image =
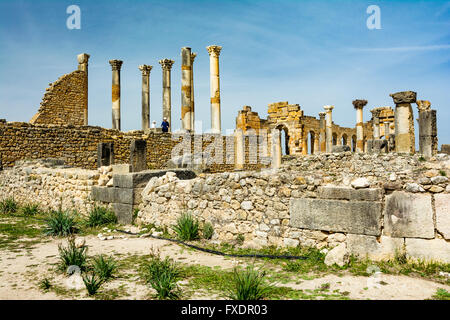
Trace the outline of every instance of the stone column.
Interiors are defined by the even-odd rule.
[[[372,122],[373,128],[373,140],[381,139],[380,138],[380,121],[379,117],[380,111],[376,108],[371,110],[372,115],[372,119],[373,123]]]
[[[158,60],[162,68],[162,73],[163,95],[163,118],[166,118],[169,123],[170,127],[169,128],[169,133],[172,127],[171,116],[171,69],[175,61],[167,59],[162,60]]]
[[[84,113],[84,125],[87,126],[88,124],[88,61],[91,55],[84,53],[77,55],[78,64],[79,62],[78,69],[79,70],[85,72],[85,86],[84,90],[85,92]]]
[[[304,126],[303,125],[302,132],[302,153],[303,155],[307,155],[308,153],[308,132],[306,131]],[[312,144],[312,141],[311,142]]]
[[[313,149],[314,152],[313,153],[315,154],[319,153],[320,148],[319,143],[319,138],[316,132],[314,135],[314,142],[310,142],[315,144],[312,145],[314,146]]]
[[[431,110],[431,104],[429,101],[419,100],[416,103],[418,107],[419,115],[419,151],[424,157],[429,159],[438,152],[437,136],[436,115],[436,110]]]
[[[235,168],[238,170],[242,170],[244,166],[245,162],[245,149],[244,134],[242,129],[236,129],[235,134]]]
[[[415,153],[415,143],[414,122],[414,118],[412,110],[411,103],[415,103],[417,94],[411,91],[407,91],[405,92],[401,92],[395,93],[390,95],[393,99],[396,105],[395,112],[395,146],[396,152],[401,153]]]
[[[207,48],[210,58],[210,81],[211,103],[211,133],[221,133],[221,124],[220,101],[220,92],[219,69],[219,57],[222,47],[213,45],[214,46],[208,46]]]
[[[119,60],[110,60],[109,62],[112,67],[112,129],[121,130],[120,104],[120,72],[123,61]]]
[[[194,61],[197,55],[196,53],[191,53],[191,96],[191,130],[194,131],[195,131],[195,112],[194,93],[194,86],[193,73],[193,69]]]
[[[364,145],[363,138],[364,140],[363,119],[363,109],[367,104],[367,100],[355,100],[351,103],[353,103],[354,107],[356,110],[356,152],[359,153],[363,153],[364,151]]]
[[[153,67],[154,66],[145,65],[141,65],[140,64],[139,69],[142,73],[142,130],[148,130],[150,127],[150,98],[149,79],[150,73]]]
[[[319,142],[320,152],[324,153],[325,151],[326,153],[326,134],[325,127],[326,127],[325,123],[325,119],[326,113],[324,112],[320,112],[319,115],[320,118],[319,123]]]
[[[192,122],[191,117],[192,112],[191,103],[192,102],[191,97],[192,88],[191,87],[192,75],[191,48],[183,47],[181,50],[181,59],[182,63],[181,68],[181,76],[182,80],[181,91],[181,127],[183,131],[190,132],[191,130],[191,126]]]
[[[331,154],[333,145],[332,141],[333,137],[332,136],[332,111],[334,107],[335,106],[324,106],[324,107],[326,114],[326,152]]]
[[[276,169],[280,168],[282,160],[281,136],[280,130],[276,129],[272,129],[271,136],[271,145],[272,165],[272,169]]]

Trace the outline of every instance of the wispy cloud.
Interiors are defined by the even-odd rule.
[[[347,50],[357,52],[401,52],[422,51],[429,51],[446,50],[450,49],[450,44],[445,44],[443,45],[437,45],[421,46],[417,46],[395,47],[373,48],[347,48]]]

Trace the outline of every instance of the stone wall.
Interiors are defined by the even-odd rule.
[[[47,88],[39,108],[38,113],[34,115],[30,122],[32,124],[76,125],[84,125],[85,117],[85,113],[87,113],[87,74],[83,71],[77,70],[69,74],[64,75]]]
[[[138,221],[142,223],[151,223],[170,228],[183,211],[191,211],[202,223],[209,222],[213,224],[215,232],[214,239],[221,241],[236,240],[238,235],[244,235],[244,246],[259,247],[268,245],[283,246],[301,245],[332,248],[342,243],[350,253],[375,259],[386,259],[392,257],[396,250],[404,250],[411,257],[446,261],[450,263],[450,222],[449,218],[450,188],[447,178],[442,173],[450,174],[450,161],[448,156],[442,154],[428,162],[421,162],[418,156],[402,156],[394,154],[376,155],[342,153],[314,155],[285,161],[279,171],[268,170],[224,173],[203,175],[191,180],[179,180],[172,174],[151,180],[143,192]]]
[[[88,126],[33,125],[28,123],[10,122],[0,122],[0,157],[3,167],[11,167],[19,160],[54,158],[63,159],[66,165],[87,169],[97,169],[97,143],[114,143],[114,156],[116,164],[130,163],[130,144],[133,139],[141,139],[147,141],[147,166],[151,169],[164,168],[171,157],[172,151],[186,136],[180,136],[172,138],[171,134],[154,132],[133,131],[125,133],[121,131]],[[223,163],[209,163],[206,168],[211,172],[220,172],[234,170],[234,136],[208,135],[200,136],[187,136],[186,141],[191,140],[186,144],[190,146],[190,152],[195,152],[196,148],[195,144],[197,140],[202,152],[208,152],[213,157],[218,154],[217,159],[221,159]],[[247,136],[245,144],[246,164],[246,169],[256,169],[265,166],[251,160],[253,152],[249,146],[249,140]]]

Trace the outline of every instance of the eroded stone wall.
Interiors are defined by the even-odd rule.
[[[32,124],[36,124],[71,125],[85,125],[85,118],[87,118],[87,96],[88,92],[87,85],[87,74],[83,71],[77,70],[61,77],[47,88],[38,111],[29,122]]]

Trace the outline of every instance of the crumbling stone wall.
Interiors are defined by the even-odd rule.
[[[120,131],[89,126],[32,125],[28,123],[6,122],[0,122],[0,156],[3,167],[11,167],[18,161],[28,159],[37,159],[54,158],[63,159],[66,165],[87,169],[97,169],[97,143],[114,143],[114,158],[116,164],[122,164],[129,163],[130,157],[130,147],[132,140],[139,139],[147,141],[147,165],[149,169],[156,169],[163,168],[171,158],[173,148],[185,138],[181,136],[175,139],[168,133],[133,131],[125,133]],[[234,138],[220,135],[202,135],[201,146],[203,151],[208,150],[214,157],[216,151],[211,145],[217,138],[218,146],[217,150],[221,151],[222,163],[209,163],[207,169],[211,172],[217,172],[230,171],[234,169]],[[249,170],[261,168],[265,165],[252,160],[253,151],[249,146],[249,137],[245,137],[245,145],[246,163],[245,168]],[[190,136],[191,150],[194,150],[195,136]],[[227,152],[232,157],[226,158]]]
[[[201,223],[212,222],[215,232],[214,239],[220,241],[236,240],[238,235],[244,235],[244,246],[259,247],[268,245],[283,246],[298,246],[334,247],[342,243],[350,253],[374,259],[386,259],[394,256],[396,250],[404,250],[411,257],[450,262],[450,222],[448,218],[450,198],[450,188],[448,178],[439,174],[443,171],[450,174],[450,159],[444,155],[425,163],[419,161],[419,156],[353,154],[349,153],[312,155],[285,161],[279,171],[265,170],[257,172],[237,172],[203,175],[191,180],[184,181],[171,177],[153,178],[141,194],[143,199],[138,216],[139,223],[151,223],[171,229],[182,212],[191,211]]]
[[[66,125],[85,125],[85,114],[87,111],[87,96],[88,92],[87,85],[88,85],[86,72],[77,70],[69,74],[64,75],[47,88],[38,111],[29,122],[32,124],[43,124]]]

